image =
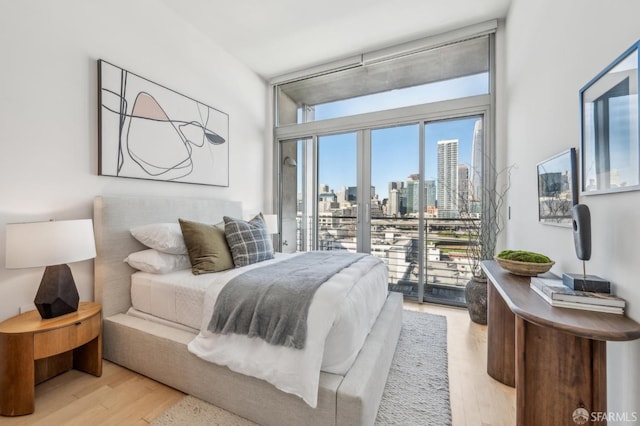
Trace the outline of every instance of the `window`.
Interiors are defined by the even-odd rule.
[[[380,93],[326,103],[313,106],[314,111],[313,118],[317,120],[336,118],[359,114],[428,103],[437,102],[484,94],[488,94],[488,72],[477,74],[400,89],[396,89]]]
[[[276,89],[278,126],[342,117],[414,105],[418,105],[485,94],[489,94],[489,35],[478,37],[387,60],[366,64],[353,68],[281,84]]]
[[[464,305],[464,286],[470,277],[463,226],[471,219],[481,220],[481,198],[474,195],[483,183],[482,160],[491,152],[491,116],[492,106],[491,73],[493,34],[483,34],[392,59],[276,85],[277,121],[275,128],[279,185],[279,208],[281,219],[281,250],[286,251],[313,250],[345,250],[371,253],[384,259],[390,270],[390,288],[416,299]]]

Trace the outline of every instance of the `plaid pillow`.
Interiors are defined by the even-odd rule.
[[[271,259],[274,257],[271,239],[262,215],[260,212],[259,214],[249,221],[246,221],[225,216],[223,218],[225,225],[225,236],[228,244],[231,250],[234,266],[239,267]]]

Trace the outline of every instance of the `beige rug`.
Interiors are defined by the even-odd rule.
[[[448,379],[448,363],[446,341],[446,317],[405,310],[403,314],[403,324],[401,334],[377,416],[376,426],[388,426],[392,425],[405,426],[442,426],[451,425],[451,415]],[[228,426],[243,426],[256,424],[191,396],[186,397],[162,414],[151,423],[152,426],[209,426],[213,425]]]
[[[191,396],[186,396],[182,400],[151,422],[151,426],[215,426],[252,426],[256,424],[227,411]]]

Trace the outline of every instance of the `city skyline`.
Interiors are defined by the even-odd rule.
[[[413,176],[418,174],[419,167],[418,160],[419,155],[418,125],[410,125],[390,128],[372,130],[371,155],[371,183],[380,201],[390,198],[389,189],[392,182],[407,182]],[[457,140],[457,162],[455,166],[456,180],[457,182],[458,165],[465,165],[468,169],[468,173],[472,176],[478,166],[476,159],[479,155],[473,155],[474,143],[474,135],[477,134],[478,144],[482,143],[480,138],[482,134],[481,117],[474,116],[460,119],[432,122],[428,123],[425,127],[425,182],[432,181],[438,182],[438,142],[444,140]],[[319,137],[319,150],[318,185],[326,185],[336,193],[344,187],[353,187],[357,186],[356,155],[356,133],[349,133]]]

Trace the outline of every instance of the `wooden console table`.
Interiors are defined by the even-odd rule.
[[[516,387],[516,425],[527,426],[571,424],[573,411],[582,406],[589,412],[606,412],[606,341],[625,341],[640,338],[640,325],[626,316],[573,309],[552,307],[529,287],[530,278],[513,275],[503,269],[494,261],[482,261],[482,267],[488,277],[488,348],[487,371],[490,376],[505,384]]]

